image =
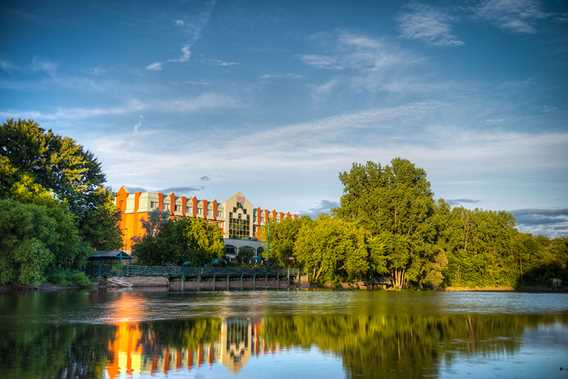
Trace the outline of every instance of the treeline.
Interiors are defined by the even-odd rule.
[[[66,281],[67,277],[79,283],[86,283],[86,277],[76,271],[83,267],[92,249],[111,249],[121,246],[121,237],[118,227],[118,215],[113,203],[112,193],[105,185],[105,177],[96,158],[71,138],[59,136],[50,130],[44,130],[35,122],[28,120],[8,120],[0,125],[0,286],[11,285],[37,285],[43,283],[50,274],[55,280]]]
[[[511,213],[449,206],[444,200],[435,201],[425,172],[406,159],[392,159],[390,166],[376,163],[354,164],[350,171],[341,173],[339,177],[345,188],[339,206],[330,216],[324,215],[312,220],[307,217],[270,224],[270,247],[266,257],[279,265],[300,267],[308,276],[312,283],[332,285],[354,280],[376,281],[387,276],[395,288],[414,287],[427,288],[452,287],[517,287],[525,285],[548,285],[554,277],[568,282],[568,238],[551,239],[519,232]]]

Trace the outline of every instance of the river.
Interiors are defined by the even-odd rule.
[[[177,293],[126,290],[122,291],[81,291],[13,293],[0,294],[0,377],[5,378],[269,378],[486,378],[568,378],[568,294],[403,292],[361,291],[266,291]]]

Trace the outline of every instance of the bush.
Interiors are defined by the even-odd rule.
[[[52,273],[48,276],[48,280],[50,283],[62,286],[69,286],[73,285],[81,287],[87,287],[91,285],[91,281],[85,273],[81,271],[63,270],[59,270]]]
[[[56,285],[67,286],[70,284],[68,274],[65,270],[60,270],[49,274],[47,279],[49,283],[56,284]]]
[[[90,280],[84,272],[78,271],[80,272],[75,272],[71,275],[71,279],[72,283],[80,287],[87,287],[91,285],[91,281]]]

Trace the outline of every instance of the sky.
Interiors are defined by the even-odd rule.
[[[99,158],[111,187],[169,191],[222,201],[240,190],[257,206],[314,215],[336,206],[343,190],[337,175],[356,162],[376,161],[386,164],[394,157],[407,158],[427,171],[435,196],[464,207],[512,210],[523,230],[552,235],[568,234],[568,1],[486,0],[424,2],[272,1],[4,1],[0,6],[0,122],[8,118],[30,118],[56,133],[73,137]]]

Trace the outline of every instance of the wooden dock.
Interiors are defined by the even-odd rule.
[[[252,268],[226,267],[221,268],[207,267],[159,266],[126,265],[119,267],[103,266],[99,265],[88,268],[90,275],[116,282],[116,278],[129,283],[134,287],[151,286],[167,286],[173,290],[245,290],[298,288],[300,284],[300,274],[298,269],[288,268],[270,268],[266,267]]]

